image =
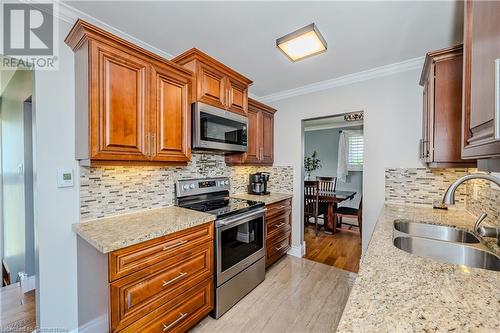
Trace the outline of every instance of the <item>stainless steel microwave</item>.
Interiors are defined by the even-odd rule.
[[[229,152],[243,152],[247,151],[247,138],[248,118],[237,114],[199,102],[192,105],[192,148],[206,150],[219,150]]]

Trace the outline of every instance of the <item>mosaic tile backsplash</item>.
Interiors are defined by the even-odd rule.
[[[417,168],[390,168],[385,171],[386,186],[385,184],[385,198],[386,202],[391,203],[425,205],[431,205],[436,201],[441,201],[444,193],[448,187],[453,181],[462,176],[477,171],[476,169],[439,169]],[[488,217],[485,221],[486,224],[500,225],[500,190],[491,188],[490,183],[483,180],[471,180],[458,187],[456,194],[456,208],[465,208],[476,216],[484,212],[488,213]]]
[[[293,167],[284,166],[264,167],[255,167],[241,166],[229,167],[225,165],[224,155],[220,154],[198,153],[193,153],[191,162],[187,166],[171,167],[148,166],[140,167],[125,167],[119,166],[80,168],[80,217],[82,221],[140,210],[171,206],[174,204],[174,184],[178,179],[216,177],[225,176],[231,179],[231,193],[247,192],[248,175],[257,171],[270,172],[269,191],[288,193],[293,193]]]

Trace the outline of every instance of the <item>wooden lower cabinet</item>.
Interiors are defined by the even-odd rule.
[[[78,289],[79,327],[85,326],[99,318],[107,318],[107,323],[103,322],[98,328],[93,324],[94,331],[103,332],[185,332],[195,325],[213,309],[214,301],[214,224],[211,222],[108,253],[103,255],[82,239],[78,237]]]
[[[291,214],[292,208],[291,203],[291,199],[287,199],[267,206],[266,217],[266,267],[270,266],[289,251],[291,247]]]

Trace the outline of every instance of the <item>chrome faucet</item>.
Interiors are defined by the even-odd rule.
[[[442,206],[451,205],[455,204],[455,193],[458,187],[464,182],[468,180],[475,179],[481,179],[488,180],[494,183],[498,186],[500,186],[500,178],[488,174],[478,173],[474,173],[459,178],[450,185],[446,191],[443,197],[442,202]],[[480,236],[485,237],[496,237],[498,246],[500,246],[500,228],[489,227],[479,226],[487,216],[487,213],[482,213],[477,219],[474,225],[474,232]]]

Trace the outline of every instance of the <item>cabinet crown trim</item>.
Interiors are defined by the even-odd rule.
[[[81,19],[78,19],[68,34],[64,41],[74,51],[78,50],[84,43],[90,39],[95,39],[107,42],[111,41],[123,45],[157,61],[172,67],[192,77],[193,76],[193,72],[181,66],[154,53],[140,47],[107,31]]]
[[[226,73],[235,78],[247,84],[248,85],[252,85],[253,81],[232,69],[216,59],[203,52],[196,48],[191,48],[191,49],[179,55],[171,60],[177,64],[183,65],[191,61],[196,60],[219,68],[223,69]]]
[[[277,112],[277,110],[252,98],[248,98],[248,103],[249,107],[253,107],[273,114]]]
[[[462,55],[463,49],[463,44],[459,44],[457,45],[429,52],[426,55],[419,83],[423,87],[426,81],[429,72],[429,68],[435,59],[444,56],[446,57]]]

